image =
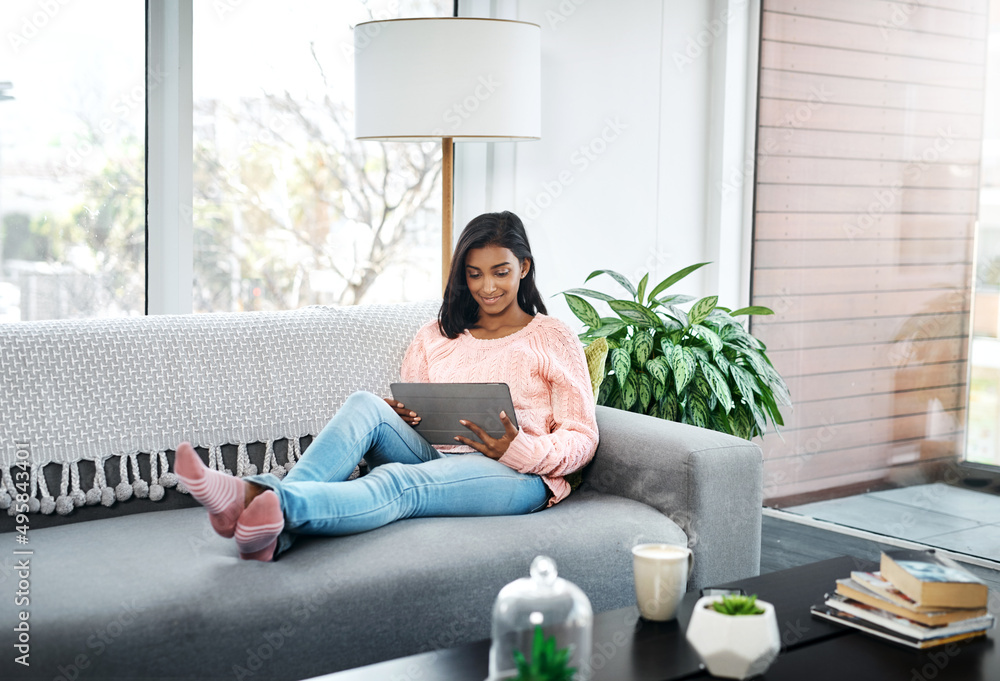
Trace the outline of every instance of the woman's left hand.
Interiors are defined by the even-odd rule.
[[[500,419],[505,429],[505,435],[498,439],[494,439],[475,423],[460,419],[461,424],[471,430],[483,442],[478,442],[458,435],[454,439],[462,444],[469,446],[492,459],[497,460],[503,456],[510,444],[518,434],[518,430],[503,411],[500,414]]]

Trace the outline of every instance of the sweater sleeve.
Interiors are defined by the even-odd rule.
[[[427,356],[426,341],[428,337],[428,328],[432,324],[427,324],[419,330],[410,344],[404,356],[400,372],[401,381],[409,383],[423,383],[430,382]],[[436,322],[432,323],[436,326]]]
[[[543,375],[550,385],[553,428],[549,434],[530,436],[521,430],[498,461],[522,473],[531,473],[549,477],[565,476],[585,466],[592,458],[598,445],[598,432],[596,423],[594,398],[584,353],[579,341],[566,326],[560,323],[547,335],[545,351],[549,359]]]

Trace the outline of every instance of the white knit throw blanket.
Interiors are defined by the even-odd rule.
[[[28,492],[30,511],[69,513],[76,506],[125,500],[133,495],[160,500],[164,488],[178,484],[165,453],[185,440],[209,450],[210,466],[223,471],[221,447],[226,443],[239,445],[236,475],[243,476],[258,472],[247,456],[247,443],[267,442],[263,471],[282,475],[299,456],[298,437],[317,434],[352,392],[363,389],[388,396],[390,383],[397,380],[404,351],[418,328],[436,315],[440,302],[348,307],[311,307],[285,312],[158,316],[0,324],[0,506],[12,514],[14,494]],[[40,470],[49,464],[62,466],[62,480],[55,499]],[[97,473],[89,490],[81,489],[78,461],[94,461]],[[106,482],[104,461],[117,457],[122,481],[113,491]],[[287,461],[279,462],[274,455],[273,442],[282,439],[289,439]],[[149,456],[150,479],[140,479],[138,456]],[[15,486],[18,470],[31,472],[26,485]]]

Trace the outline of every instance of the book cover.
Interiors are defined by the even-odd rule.
[[[986,609],[955,609],[937,610],[924,608],[916,610],[883,597],[877,592],[872,591],[852,578],[837,580],[836,592],[845,597],[927,626],[938,626],[982,616],[988,614]]]
[[[924,606],[919,604],[894,586],[894,585],[883,577],[880,572],[869,572],[851,571],[851,578],[863,588],[876,594],[880,597],[899,606],[915,612],[939,612],[943,610],[951,610],[955,608],[942,608],[942,606]]]
[[[977,631],[984,631],[993,627],[994,619],[992,615],[986,615],[940,626],[930,627],[859,602],[849,600],[839,595],[833,595],[824,604],[831,608],[846,613],[880,627],[915,640],[928,640]]]
[[[907,596],[922,606],[939,606],[949,608],[984,608],[988,599],[988,588],[983,582],[948,557],[936,553],[932,550],[894,550],[882,553],[880,567],[881,575]]]
[[[810,610],[812,616],[856,629],[864,633],[905,646],[918,649],[924,649],[983,636],[986,630],[972,632],[928,640],[919,640],[888,630],[844,612],[836,610],[824,605],[825,606],[812,606]]]

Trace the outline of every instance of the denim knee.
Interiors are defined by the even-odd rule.
[[[364,413],[378,417],[384,418],[391,414],[395,415],[395,411],[387,404],[383,398],[369,391],[356,391],[349,396],[341,408],[341,410],[347,410]]]

